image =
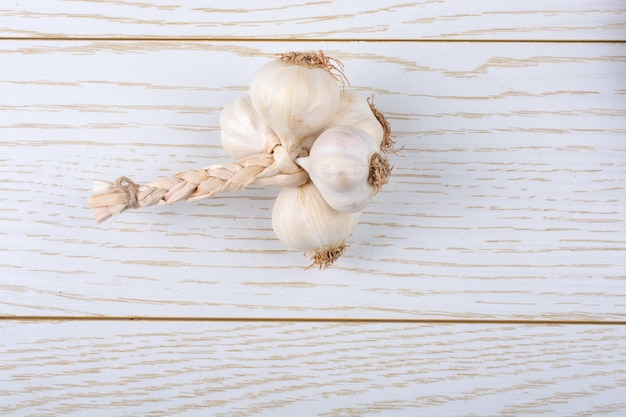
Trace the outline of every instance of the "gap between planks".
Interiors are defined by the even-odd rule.
[[[308,43],[312,42],[327,43],[344,43],[361,42],[384,43],[497,43],[507,44],[512,43],[539,43],[562,44],[626,44],[626,39],[621,40],[599,39],[559,39],[555,40],[545,39],[448,39],[427,38],[419,39],[386,39],[352,38],[348,39],[340,38],[326,38],[322,39],[308,38],[274,38],[218,37],[200,37],[196,36],[170,37],[138,36],[112,37],[85,36],[49,37],[44,36],[36,37],[0,37],[0,41],[118,41],[122,42],[127,41],[185,42],[255,42]]]
[[[18,321],[23,322],[42,321],[93,321],[112,322],[133,321],[156,322],[229,322],[252,323],[282,322],[295,323],[336,323],[377,324],[397,324],[432,325],[436,324],[447,325],[454,324],[477,325],[562,325],[585,326],[593,325],[612,326],[626,326],[626,320],[606,320],[602,321],[582,320],[528,320],[466,319],[422,319],[400,318],[295,318],[273,317],[186,317],[132,316],[41,316],[30,315],[26,316],[0,316],[0,321]]]

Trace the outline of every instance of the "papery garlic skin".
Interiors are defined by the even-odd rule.
[[[312,145],[309,156],[296,159],[296,163],[307,171],[311,179],[329,205],[336,210],[348,213],[359,212],[366,207],[377,192],[377,188],[368,181],[370,173],[370,161],[373,155],[378,151],[379,143],[364,131],[350,126],[335,126],[324,131]]]
[[[312,68],[285,62],[279,59],[268,62],[258,69],[252,78],[249,94],[254,107],[259,114],[276,133],[282,145],[290,152],[296,150],[307,136],[327,126],[334,116],[338,108],[341,93],[341,89],[335,78],[326,68]]]
[[[245,95],[225,106],[220,113],[220,123],[221,133],[220,137],[222,145],[230,157],[236,160],[255,154],[267,152],[272,143],[276,144],[279,143],[276,135],[254,108],[249,95]]]
[[[332,251],[338,248],[343,249],[345,240],[351,234],[358,222],[360,213],[345,213],[337,211],[328,205],[313,183],[309,181],[300,187],[285,187],[281,189],[274,204],[272,215],[272,226],[277,237],[284,243],[289,246],[307,253],[313,254]]]
[[[383,139],[384,133],[383,129],[380,123],[373,113],[367,99],[358,93],[350,90],[344,90],[341,95],[339,106],[335,115],[329,124],[326,128],[338,126],[349,126],[360,129],[367,133],[377,142],[379,147]]]

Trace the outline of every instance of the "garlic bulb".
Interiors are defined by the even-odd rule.
[[[344,241],[352,232],[358,221],[360,213],[345,213],[337,211],[328,205],[313,183],[309,181],[300,187],[285,187],[281,189],[274,204],[272,215],[272,226],[277,237],[285,244],[308,253],[312,253],[313,265],[317,265],[323,268],[331,265],[342,253],[346,246]]]
[[[245,95],[224,107],[220,114],[221,142],[223,147],[231,158],[238,160],[247,156],[267,152],[267,148],[279,143],[277,136],[253,107],[252,102],[249,96]]]
[[[387,160],[378,153],[379,143],[364,131],[350,126],[335,126],[324,131],[312,145],[309,156],[296,159],[296,163],[307,171],[311,179],[329,205],[340,212],[354,213],[363,210],[386,181],[390,170]]]
[[[302,54],[292,53],[267,63],[260,67],[253,76],[249,90],[249,94],[254,107],[259,114],[276,133],[281,143],[290,153],[297,149],[307,136],[327,126],[334,116],[338,108],[341,90],[336,76],[330,71],[335,68],[323,54]]]
[[[372,111],[371,107],[366,98],[355,92],[344,89],[341,96],[339,106],[335,115],[327,127],[328,128],[341,125],[354,127],[362,130],[371,136],[380,145],[383,139],[384,134],[383,127]]]

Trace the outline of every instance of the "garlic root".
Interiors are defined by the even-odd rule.
[[[368,183],[372,185],[376,188],[376,192],[380,191],[383,185],[387,184],[391,170],[389,163],[386,157],[383,156],[378,153],[374,153],[370,159],[369,164],[369,168]]]
[[[389,123],[383,113],[379,111],[373,102],[373,98],[368,98],[368,102],[372,113],[380,124],[383,130],[383,137],[380,146],[381,151],[388,153],[398,153],[394,148],[395,142],[391,137],[391,127]]]
[[[347,247],[344,240],[339,245],[322,249],[315,251],[311,257],[313,262],[307,267],[304,269],[309,269],[315,267],[319,267],[320,270],[325,269],[333,265],[336,260],[343,255],[344,251]]]
[[[284,62],[291,65],[299,65],[308,68],[320,68],[325,70],[335,78],[339,82],[343,85],[349,84],[348,80],[344,72],[344,66],[339,60],[325,56],[324,52],[320,51],[318,52],[310,52],[306,53],[300,52],[291,52],[280,55],[280,59]]]

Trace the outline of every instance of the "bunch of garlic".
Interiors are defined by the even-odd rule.
[[[386,182],[390,171],[387,159],[379,153],[391,148],[390,129],[384,117],[367,100],[355,93],[345,90],[343,68],[338,61],[328,58],[321,53],[291,53],[265,64],[254,75],[247,95],[226,106],[221,113],[220,121],[222,145],[230,156],[237,159],[260,153],[274,153],[276,162],[272,168],[278,173],[294,173],[299,167],[308,173],[309,181],[293,186],[286,181],[275,202],[272,214],[272,224],[276,235],[283,243],[311,255],[313,264],[322,268],[331,265],[343,252],[346,246],[345,242],[357,224],[361,212]]]
[[[323,268],[331,265],[344,251],[347,239],[357,224],[362,211],[387,181],[390,170],[387,159],[380,154],[393,149],[389,125],[383,115],[366,99],[345,89],[345,77],[341,63],[320,53],[289,53],[262,66],[253,77],[248,94],[225,106],[220,117],[222,146],[235,161],[203,168],[182,171],[169,178],[138,184],[123,175],[114,182],[97,181],[87,206],[94,209],[97,221],[101,222],[126,210],[158,204],[171,204],[181,200],[192,201],[213,196],[219,193],[243,189],[250,185],[271,185],[283,187],[277,197],[272,214],[272,224],[277,237],[286,244],[311,255],[314,265]]]

